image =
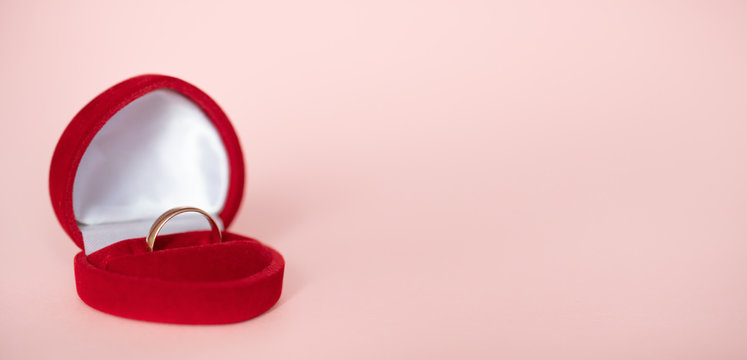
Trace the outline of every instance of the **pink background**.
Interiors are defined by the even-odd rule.
[[[0,160],[2,165],[0,225],[4,242],[0,257],[0,358],[84,358],[341,359],[747,359],[747,6],[741,1],[540,2],[446,1],[401,2],[297,1],[240,2],[68,1],[51,4],[4,0],[0,6]],[[148,72],[171,74],[196,84],[223,105],[241,137],[250,176],[242,209],[231,230],[260,238],[283,253],[287,262],[285,291],[277,307],[255,320],[228,326],[175,326],[132,321],[103,314],[84,305],[75,294],[72,258],[78,250],[55,221],[47,191],[49,161],[59,135],[76,112],[102,90],[127,77]]]

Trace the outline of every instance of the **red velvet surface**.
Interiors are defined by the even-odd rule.
[[[224,233],[224,241],[220,243],[206,243],[209,239],[209,230],[182,234],[175,234],[158,237],[154,252],[148,252],[144,238],[126,240],[112,245],[87,256],[82,252],[75,257],[75,269],[77,289],[81,299],[90,306],[107,313],[128,318],[169,323],[192,324],[219,324],[243,321],[261,314],[271,308],[280,297],[285,262],[279,253],[253,239],[230,233]]]
[[[74,263],[77,290],[80,298],[90,306],[107,313],[128,318],[150,321],[187,324],[216,324],[237,322],[249,319],[265,312],[277,302],[281,293],[284,268],[284,260],[278,252],[253,239],[224,231],[224,242],[209,243],[209,231],[196,231],[186,233],[161,236],[156,240],[155,251],[148,252],[144,238],[130,239],[121,241],[88,255],[83,251],[76,255]],[[206,94],[192,85],[176,78],[159,75],[143,75],[126,80],[107,90],[94,99],[79,112],[64,131],[57,145],[51,163],[49,188],[54,211],[63,228],[80,248],[84,247],[82,236],[74,215],[72,199],[73,186],[78,165],[92,139],[105,123],[118,111],[137,98],[154,90],[166,88],[179,92],[196,103],[214,124],[225,145],[230,168],[229,187],[225,204],[220,216],[225,227],[229,226],[237,211],[243,195],[244,173],[243,158],[238,139],[227,117],[216,103]]]

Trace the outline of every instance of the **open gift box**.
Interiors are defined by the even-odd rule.
[[[175,217],[164,226],[151,252],[145,239],[152,224],[166,210],[180,206],[190,206],[201,209],[212,217],[219,229],[227,229],[236,215],[243,194],[244,178],[243,157],[237,136],[226,115],[210,97],[193,85],[176,78],[159,75],[143,75],[123,81],[100,94],[81,110],[63,132],[53,155],[50,172],[50,195],[55,213],[64,230],[82,250],[74,259],[76,286],[80,298],[93,308],[121,317],[158,322],[193,324],[216,324],[243,321],[261,314],[271,308],[280,298],[285,261],[278,252],[251,238],[223,230],[222,241],[211,236],[210,223],[199,213],[186,213]]]

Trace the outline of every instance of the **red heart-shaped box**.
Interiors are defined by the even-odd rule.
[[[244,175],[243,158],[238,138],[226,115],[209,96],[191,84],[176,78],[160,75],[143,75],[126,80],[103,92],[84,107],[67,126],[56,147],[50,169],[50,195],[57,218],[66,232],[82,250],[74,259],[76,285],[79,296],[86,304],[101,311],[122,317],[157,322],[192,324],[214,324],[238,322],[257,316],[271,308],[280,298],[285,261],[278,252],[251,238],[223,231],[223,242],[211,242],[208,222],[196,213],[179,215],[164,227],[152,253],[148,250],[145,238],[152,223],[163,211],[180,206],[193,206],[210,213],[224,230],[228,227],[236,214],[243,195]]]

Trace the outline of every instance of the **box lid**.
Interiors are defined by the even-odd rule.
[[[100,94],[79,111],[62,134],[52,158],[49,183],[51,200],[58,220],[71,239],[88,254],[116,242],[145,235],[149,226],[162,212],[177,206],[196,206],[212,214],[227,228],[236,214],[242,198],[245,172],[239,140],[228,118],[215,101],[197,87],[177,78],[161,75],[142,75],[123,81]],[[175,223],[170,233],[209,227],[205,221],[195,222],[194,218]]]

